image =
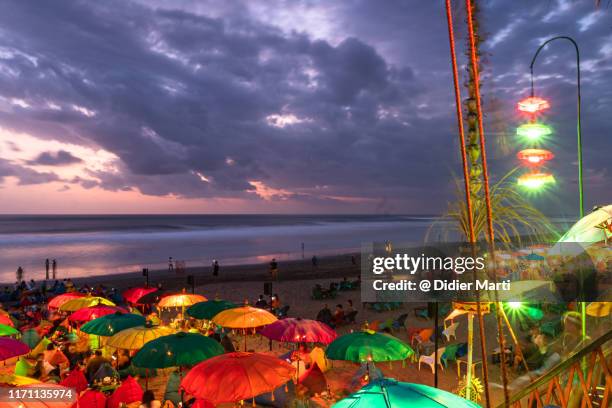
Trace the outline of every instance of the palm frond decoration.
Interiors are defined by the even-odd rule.
[[[560,235],[546,216],[531,204],[521,192],[517,190],[514,184],[509,181],[510,177],[517,169],[513,169],[491,187],[491,201],[494,231],[496,243],[506,249],[514,245],[523,246],[525,239],[529,244],[547,242],[552,239],[557,239]],[[434,232],[445,242],[454,241],[469,242],[468,212],[464,196],[463,181],[455,177],[456,199],[448,204],[447,211],[428,229],[425,240],[429,241]],[[486,205],[485,200],[479,200],[473,203],[473,214],[475,234],[477,241],[488,240],[487,232]]]

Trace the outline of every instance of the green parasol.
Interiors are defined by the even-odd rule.
[[[103,316],[92,320],[81,326],[81,331],[90,334],[101,336],[111,336],[125,329],[137,326],[144,326],[147,320],[142,316],[134,314],[123,314],[117,311],[116,313]]]
[[[2,324],[0,324],[0,336],[10,336],[15,335],[19,333],[19,331],[12,327],[8,325]]]
[[[397,338],[387,334],[383,334],[370,331],[361,331],[347,334],[339,337],[330,344],[326,351],[327,358],[334,360],[341,360],[357,362],[374,362],[395,361],[404,360],[414,355],[414,350],[409,346]]]
[[[216,315],[221,312],[225,310],[235,308],[239,306],[229,301],[223,300],[208,300],[210,301],[199,302],[189,307],[186,311],[188,315],[197,319],[203,319],[210,320]]]
[[[163,368],[179,366],[191,366],[209,358],[224,353],[224,349],[218,341],[200,334],[180,332],[175,334],[160,337],[147,343],[137,352],[132,361],[135,366],[145,368]]]
[[[446,391],[420,384],[400,382],[390,378],[385,378],[368,384],[357,392],[341,400],[332,406],[332,408],[368,408],[372,407],[387,408],[406,408],[410,407],[429,408],[441,408],[445,407],[460,408],[481,408],[478,404],[467,400]]]

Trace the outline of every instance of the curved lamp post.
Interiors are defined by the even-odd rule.
[[[539,54],[546,45],[556,40],[567,40],[573,45],[576,52],[577,91],[577,144],[578,166],[579,200],[579,208],[580,218],[584,217],[584,203],[583,180],[582,147],[581,124],[581,82],[580,59],[580,54],[578,45],[574,39],[568,36],[557,36],[547,40],[539,46],[533,57],[530,65],[531,83],[531,97],[534,97],[534,81],[533,70],[535,62]],[[582,325],[582,335],[583,339],[586,338],[586,303],[583,301],[581,305]]]

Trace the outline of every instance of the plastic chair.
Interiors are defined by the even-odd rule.
[[[433,375],[435,371],[435,357],[436,353],[435,352],[430,355],[423,355],[419,358],[418,365],[419,371],[422,363],[429,365],[432,371]],[[442,347],[438,349],[437,354],[437,363],[443,371],[444,368],[441,359],[445,351],[445,347]]]
[[[411,344],[412,344],[416,341],[417,346],[421,344],[429,341],[434,332],[435,331],[431,328],[425,328],[427,329],[422,329],[418,334],[414,335],[412,339],[411,340]]]
[[[454,322],[446,328],[442,332],[446,338],[447,341],[450,341],[451,337],[454,337],[456,340],[456,332],[458,325],[459,327],[459,322]]]

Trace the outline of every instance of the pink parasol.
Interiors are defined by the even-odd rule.
[[[0,337],[0,361],[6,360],[10,358],[26,354],[30,352],[30,348],[24,343],[20,341],[11,338],[5,337]]]
[[[317,343],[328,344],[337,338],[337,334],[334,330],[324,323],[315,320],[296,318],[285,318],[287,319],[278,320],[264,327],[259,333],[270,339],[283,342],[298,343]]]
[[[103,305],[96,305],[94,306],[86,307],[78,310],[71,314],[68,319],[73,322],[78,322],[82,323],[87,322],[100,317],[118,312],[123,314],[128,312],[126,310],[120,307]]]
[[[130,303],[137,303],[140,298],[146,295],[157,291],[157,288],[147,287],[136,287],[125,290],[122,294],[123,298]]]

